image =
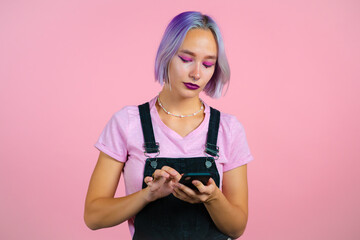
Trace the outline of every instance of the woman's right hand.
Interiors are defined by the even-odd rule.
[[[153,177],[148,176],[144,178],[144,182],[149,186],[145,189],[147,192],[146,196],[146,200],[150,202],[160,198],[165,197],[172,193],[173,191],[174,184],[178,182],[180,180],[181,176],[176,170],[172,168],[167,166],[164,166],[160,169],[156,169],[152,176]]]

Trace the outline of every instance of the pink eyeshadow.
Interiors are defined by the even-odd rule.
[[[211,62],[204,62],[205,65],[212,66],[214,64]]]
[[[187,61],[191,61],[192,59],[191,58],[187,58],[187,57],[182,56],[180,57]]]

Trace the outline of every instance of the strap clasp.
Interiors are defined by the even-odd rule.
[[[212,158],[213,156],[216,161],[219,157],[218,153],[219,151],[219,147],[216,145],[210,143],[206,143],[205,146],[205,151],[204,149],[205,156],[209,157],[210,154]]]
[[[146,157],[151,158],[151,156],[147,154],[152,153],[158,153],[153,157],[157,157],[160,153],[159,144],[158,142],[145,142],[143,145],[144,150],[145,148],[144,154]]]

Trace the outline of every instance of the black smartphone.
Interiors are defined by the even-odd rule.
[[[204,185],[208,185],[207,184],[211,175],[210,173],[184,173],[182,177],[179,182],[180,183],[194,190],[197,190],[196,186],[192,184],[193,179],[194,180],[198,180],[201,181]]]

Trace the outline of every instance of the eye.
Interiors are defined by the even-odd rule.
[[[203,65],[207,68],[209,68],[213,66],[215,64],[208,62],[204,62]]]
[[[190,62],[193,60],[190,58],[188,58],[180,56],[178,57],[184,62]]]

